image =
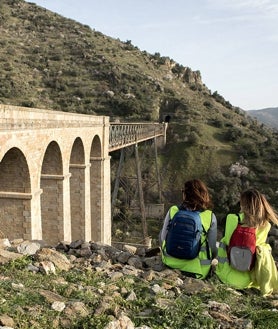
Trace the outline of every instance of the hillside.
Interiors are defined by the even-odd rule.
[[[126,119],[149,119],[157,120],[165,112],[176,112],[178,108],[182,111],[187,107],[192,108],[198,108],[202,102],[209,102],[201,107],[212,106],[222,108],[215,100],[217,93],[214,98],[201,81],[200,72],[194,72],[189,68],[180,65],[169,58],[142,52],[128,41],[124,42],[113,39],[76,22],[65,18],[30,3],[19,0],[12,1],[4,0],[1,6],[1,69],[2,83],[0,97],[1,102],[17,105],[96,114],[105,114],[113,116],[122,116]]]
[[[111,116],[111,120],[132,121],[163,121],[166,115],[170,115],[171,120],[169,125],[166,148],[160,151],[159,164],[162,181],[162,200],[166,206],[180,201],[180,190],[185,179],[199,177],[208,183],[213,197],[217,215],[220,219],[230,209],[236,207],[240,190],[250,186],[258,187],[278,209],[277,191],[278,187],[278,146],[277,133],[248,116],[243,110],[234,106],[216,91],[211,91],[202,83],[201,72],[192,70],[167,57],[161,57],[159,53],[151,54],[140,50],[129,41],[114,39],[79,23],[22,0],[2,0],[0,6],[1,33],[0,70],[1,81],[0,90],[0,102],[5,104]],[[151,158],[143,164],[144,181],[146,201],[158,202],[156,191],[151,183],[155,176],[155,166],[150,166]],[[126,176],[134,176],[134,166],[131,157],[125,169]],[[112,156],[112,167],[114,171],[118,155],[116,151]],[[124,196],[119,202],[124,203]]]
[[[278,129],[278,107],[276,108],[266,108],[258,110],[252,110],[247,112],[248,115],[250,115],[266,125],[270,126],[270,127]]]
[[[112,121],[163,121],[168,114],[171,118],[167,134],[167,146],[159,151],[158,163],[160,171],[162,200],[159,200],[155,182],[156,174],[152,145],[139,143],[145,201],[152,203],[163,202],[167,206],[180,201],[182,184],[187,179],[198,176],[208,184],[212,195],[219,226],[224,215],[231,209],[237,210],[239,192],[248,186],[258,187],[278,210],[278,138],[277,131],[272,130],[233,105],[216,91],[212,91],[202,83],[201,72],[192,70],[167,57],[141,51],[129,41],[116,40],[77,22],[63,17],[23,0],[1,0],[0,5],[0,80],[0,102],[4,104],[100,115],[109,115]],[[278,294],[263,298],[259,292],[252,289],[236,291],[219,282],[214,274],[204,281],[183,276],[181,272],[165,268],[162,263],[158,248],[148,249],[120,243],[121,249],[92,242],[73,241],[70,245],[63,243],[47,249],[42,241],[10,241],[0,238],[0,264],[1,268],[0,295],[0,328],[23,328],[119,329],[242,328],[273,329],[277,324]],[[120,216],[113,218],[113,233],[115,237],[126,241],[128,237],[141,236],[140,218],[134,219],[128,207],[127,193],[134,187],[135,165],[132,149],[127,148],[124,170],[124,185],[120,186],[117,205]],[[162,221],[151,218],[148,220],[150,237],[155,241]],[[113,185],[119,158],[118,152],[111,152],[111,160]]]

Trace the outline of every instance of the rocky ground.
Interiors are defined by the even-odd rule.
[[[159,248],[148,249],[126,245],[116,247],[89,242],[76,241],[69,244],[61,243],[54,248],[46,245],[41,241],[30,241],[1,239],[0,244],[0,328],[72,328],[130,329],[187,328],[274,328],[273,325],[278,323],[278,294],[264,299],[257,290],[236,291],[220,283],[213,274],[208,280],[203,281],[183,276],[181,272],[166,268],[161,261]]]

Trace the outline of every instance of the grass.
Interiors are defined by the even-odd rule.
[[[272,329],[277,326],[278,314],[275,301],[278,297],[264,298],[256,290],[236,291],[220,283],[214,276],[203,283],[206,288],[197,290],[193,294],[188,288],[191,284],[186,281],[181,285],[174,277],[170,277],[155,276],[150,282],[137,275],[125,275],[116,280],[111,280],[105,272],[99,272],[89,266],[80,266],[80,262],[69,271],[50,275],[30,272],[26,268],[27,264],[34,262],[31,257],[24,257],[1,266],[0,298],[0,314],[6,314],[13,319],[15,328],[26,329],[42,328],[47,329],[59,328],[86,329],[103,329],[113,318],[118,316],[123,311],[137,327],[145,325],[153,329],[217,328],[221,325],[226,328],[245,328],[249,322],[256,328]],[[52,301],[48,299],[42,294],[41,290],[54,294],[63,300],[66,306],[65,310],[60,312],[52,309]],[[78,301],[82,303],[85,313],[70,311],[70,306]],[[134,299],[128,297],[132,292],[135,297]]]

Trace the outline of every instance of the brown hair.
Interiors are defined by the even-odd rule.
[[[201,180],[197,179],[187,181],[184,185],[184,189],[182,190],[183,194],[183,201],[182,206],[190,210],[196,210],[201,211],[212,208],[212,204],[210,196],[207,187]]]
[[[244,214],[244,223],[251,227],[255,227],[264,226],[268,221],[274,224],[278,225],[278,219],[276,211],[273,209],[263,194],[261,194],[258,190],[254,189],[250,189],[245,191],[241,194],[240,203],[241,210]]]

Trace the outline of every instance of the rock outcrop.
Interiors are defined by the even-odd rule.
[[[147,326],[136,327],[124,306],[115,305],[114,300],[121,296],[128,302],[135,302],[138,298],[133,288],[141,282],[148,288],[148,294],[154,295],[157,307],[164,309],[173,305],[173,301],[181,295],[191,296],[202,293],[207,294],[216,290],[213,280],[200,280],[184,276],[181,272],[165,267],[161,261],[160,248],[149,249],[122,244],[121,248],[92,242],[85,242],[80,240],[69,243],[61,242],[56,247],[46,246],[43,241],[26,241],[20,240],[10,241],[4,238],[0,242],[0,265],[4,265],[21,257],[30,256],[30,263],[26,266],[27,270],[38,275],[55,275],[55,281],[64,285],[68,284],[62,273],[78,270],[82,273],[92,273],[97,277],[100,273],[106,278],[104,282],[98,282],[98,288],[86,286],[70,284],[70,291],[76,289],[76,293],[81,290],[87,289],[93,295],[100,297],[100,302],[92,313],[89,303],[83,300],[71,300],[69,291],[63,295],[49,288],[41,287],[37,292],[48,303],[50,308],[59,314],[59,323],[53,323],[53,328],[69,328],[74,318],[78,316],[79,318],[104,314],[110,314],[110,321],[103,329],[152,329]],[[208,300],[203,306],[205,310],[205,316],[212,318],[217,322],[219,328],[254,328],[251,321],[242,317],[235,316],[229,305],[212,300]],[[0,318],[0,328],[17,328],[16,324],[12,317],[7,314],[2,314]],[[25,282],[12,282],[12,289],[19,293],[25,289]],[[148,317],[152,310],[147,307],[140,313],[142,317]],[[122,280],[127,281],[131,288],[128,290],[119,284]],[[277,301],[275,296],[272,303],[274,308]],[[9,280],[3,276],[0,280]],[[3,297],[0,303],[6,303]],[[234,294],[242,294],[235,291]]]

